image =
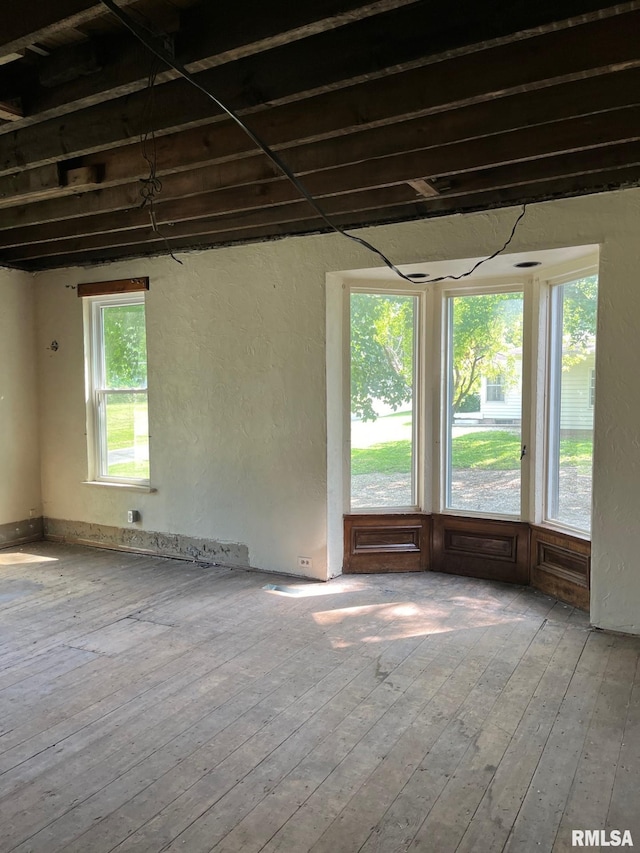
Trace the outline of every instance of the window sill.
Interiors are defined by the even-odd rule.
[[[381,507],[355,507],[345,511],[344,515],[371,515],[410,514],[423,513],[423,510],[417,505],[409,505],[405,506]]]
[[[587,542],[591,542],[591,533],[559,523],[552,520],[545,519],[539,523],[530,523],[534,526],[553,532],[583,540]]]
[[[147,493],[156,493],[157,489],[149,485],[129,483],[121,483],[106,481],[82,481],[82,485],[87,485],[112,488],[121,489],[131,491]]]

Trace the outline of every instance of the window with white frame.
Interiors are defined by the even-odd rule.
[[[497,374],[494,376],[488,377],[486,383],[486,398],[487,402],[505,402],[505,397],[504,380],[502,374]]]
[[[144,293],[128,293],[86,298],[85,306],[85,321],[87,352],[87,395],[90,479],[105,482],[140,484],[149,484],[149,448],[145,306]]]
[[[418,297],[401,293],[354,292],[350,299],[350,336],[351,506],[355,508],[371,506],[383,507],[416,506],[415,376],[417,338],[415,330],[418,307]]]
[[[593,275],[554,283],[550,287],[549,310],[549,332],[547,447],[547,475],[546,520],[585,531],[590,531],[592,468],[593,420],[595,393],[595,358],[597,303],[597,276]]]
[[[539,524],[547,523],[586,535],[590,533],[595,346],[595,311],[597,299],[596,255],[550,265],[541,274],[438,284],[420,283],[410,290],[400,281],[374,279],[369,286],[359,276],[342,291],[347,300],[347,385],[350,408],[342,417],[349,450],[344,480],[347,512],[420,511],[521,519]]]
[[[520,454],[523,441],[521,424],[522,376],[520,365],[522,357],[524,294],[520,289],[504,289],[488,283],[471,291],[459,286],[443,297],[447,320],[444,335],[448,359],[446,405],[444,413],[445,437],[444,491],[446,509],[516,516],[521,514],[521,475]],[[465,399],[480,392],[482,375],[487,375],[485,400],[481,400],[480,411],[470,424],[463,411]],[[504,408],[507,377],[509,381],[510,407]]]

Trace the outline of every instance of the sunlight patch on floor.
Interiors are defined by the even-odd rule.
[[[0,565],[4,566],[39,563],[50,562],[58,562],[58,558],[51,557],[40,555],[21,552],[0,552]]]
[[[363,635],[358,638],[357,643],[375,643],[460,631],[459,620],[452,625],[452,615],[450,606],[421,608],[411,602],[364,605],[317,612],[312,614],[314,621],[324,627],[339,626],[348,620],[361,619]],[[484,612],[479,608],[472,607],[465,616],[465,630],[491,627],[519,622],[523,617],[513,614],[501,614]],[[355,643],[346,641],[341,637],[334,637],[331,645],[341,648]],[[396,623],[396,630],[389,630],[389,623]]]
[[[346,584],[327,584],[323,583],[287,584],[265,584],[262,589],[272,594],[281,595],[299,598],[324,596],[348,593],[361,590],[365,587],[362,583],[352,583]]]

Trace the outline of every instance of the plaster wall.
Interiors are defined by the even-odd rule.
[[[127,507],[140,509],[143,529],[223,540],[246,546],[253,567],[298,572],[297,555],[313,558],[312,576],[322,578],[339,571],[339,548],[327,559],[327,528],[339,532],[340,518],[327,517],[327,446],[325,360],[336,341],[325,333],[325,280],[328,272],[373,266],[375,257],[335,234],[181,255],[183,267],[168,258],[135,260],[100,267],[43,273],[37,277],[38,341],[41,389],[42,478],[45,516],[124,527]],[[640,216],[640,189],[530,205],[509,252],[601,243],[600,289],[594,489],[592,621],[599,626],[640,633],[640,410],[638,329],[640,322],[637,233]],[[145,275],[152,280],[147,306],[152,484],[156,494],[130,493],[107,487],[81,485],[87,473],[81,301],[67,284]],[[362,230],[397,263],[424,262],[484,256],[504,243],[519,210],[509,209]],[[44,348],[53,337],[61,343],[54,358]],[[341,452],[330,444],[330,455]]]
[[[35,358],[35,335],[33,285],[32,277],[22,272],[0,269],[0,525],[8,525],[0,537],[0,542],[11,541],[12,524],[40,516],[40,469]]]
[[[312,558],[311,576],[325,578],[325,502],[324,276],[327,260],[319,261],[317,252],[308,253],[304,240],[183,256],[183,266],[170,259],[139,260],[86,270],[74,269],[38,276],[38,316],[42,401],[44,516],[125,528],[128,507],[140,510],[143,529],[229,543],[248,548],[248,563],[262,569],[296,573],[298,556]],[[151,485],[158,491],[148,494],[108,486],[85,485],[87,466],[82,303],[73,287],[79,283],[142,275],[151,277],[146,306],[147,323]],[[52,337],[61,343],[53,359],[43,348]]]

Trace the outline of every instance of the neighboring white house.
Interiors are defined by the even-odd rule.
[[[516,376],[510,377],[510,381],[506,382],[504,374],[497,374],[491,377],[482,376],[480,392],[480,420],[492,422],[519,422],[521,418],[521,356],[519,355],[515,366]]]
[[[595,352],[590,352],[585,358],[562,373],[562,390],[560,414],[560,425],[561,433],[565,431],[584,430],[589,431],[593,429],[593,421],[595,390]]]
[[[589,431],[593,429],[593,419],[595,392],[595,353],[593,348],[585,357],[562,372],[562,381],[560,409],[560,431]],[[518,423],[521,418],[521,354],[517,353],[512,371],[516,373],[506,381],[504,375],[482,376],[480,391],[480,412],[458,413],[456,420],[476,420],[486,424],[497,423]]]

